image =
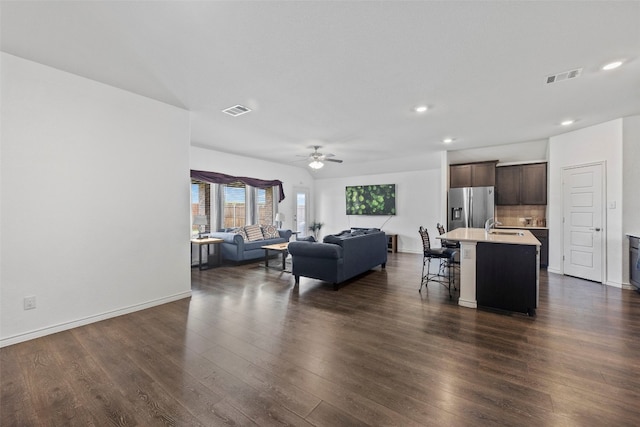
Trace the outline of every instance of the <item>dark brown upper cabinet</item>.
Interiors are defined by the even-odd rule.
[[[496,167],[496,205],[547,205],[547,163],[529,164]]]
[[[522,175],[521,196],[520,198],[521,204],[530,205],[547,205],[547,163],[538,163],[534,164],[522,165]]]
[[[450,165],[450,188],[471,187],[492,186],[496,186],[495,167],[497,161],[491,161],[487,162],[482,162],[466,164]]]
[[[520,205],[521,175],[521,166],[504,166],[496,168],[496,180],[495,203],[497,205]]]

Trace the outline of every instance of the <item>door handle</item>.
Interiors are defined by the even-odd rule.
[[[595,228],[590,228],[589,230],[599,231],[602,229],[598,227]]]

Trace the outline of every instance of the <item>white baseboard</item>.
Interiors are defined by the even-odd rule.
[[[11,345],[67,330],[93,323],[111,318],[138,311],[186,298],[191,297],[191,289],[189,291],[126,307],[79,319],[50,326],[0,339],[0,348]]]
[[[461,306],[469,308],[473,308],[473,309],[477,308],[477,301],[466,300],[461,298],[459,298],[458,303]]]
[[[558,274],[562,275],[564,273],[560,270],[556,269],[549,267],[548,266],[547,271],[551,273]]]

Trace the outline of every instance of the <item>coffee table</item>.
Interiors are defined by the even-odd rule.
[[[288,242],[284,242],[286,243],[282,243],[262,246],[261,248],[265,250],[265,267],[269,269],[269,251],[274,251],[282,253],[282,270],[285,271],[286,262],[286,258],[288,254]]]

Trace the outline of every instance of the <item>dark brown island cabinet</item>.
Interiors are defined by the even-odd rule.
[[[537,247],[533,246],[512,244],[499,244],[478,242],[476,248],[476,294],[478,306],[512,312],[520,312],[535,316],[538,298],[538,283],[536,255]]]
[[[496,186],[496,176],[495,176],[497,160],[495,161],[489,161],[474,163],[450,165],[450,188],[475,187],[492,186]]]
[[[495,171],[496,189],[496,205],[547,205],[547,162],[519,165],[501,166],[497,167]]]

